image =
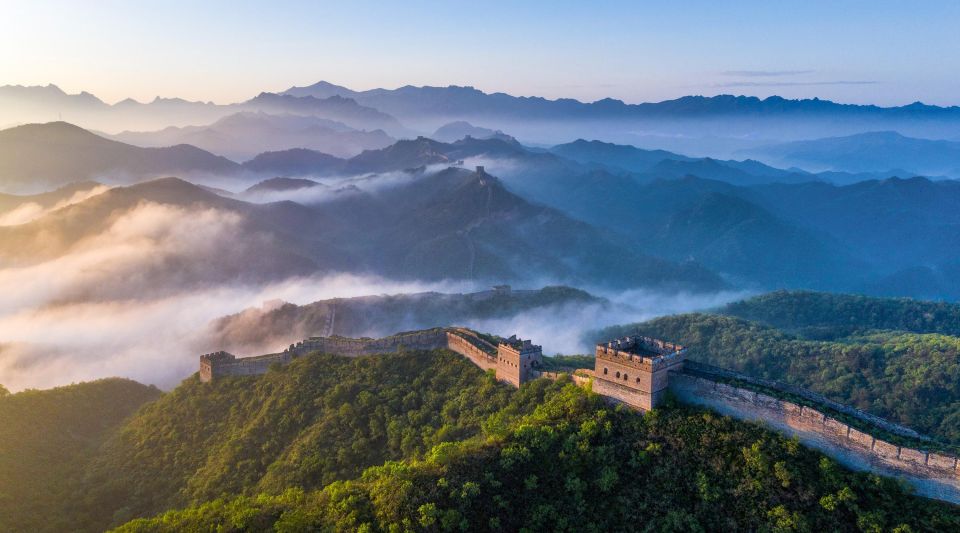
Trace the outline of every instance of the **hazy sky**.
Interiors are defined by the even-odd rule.
[[[110,103],[129,96],[143,101],[160,95],[230,103],[259,93],[324,80],[358,89],[407,85],[471,85],[486,91],[592,100],[608,96],[631,102],[663,100],[689,94],[742,94],[824,98],[853,103],[903,104],[918,100],[936,104],[960,104],[960,1],[696,1],[524,2],[470,1],[337,2],[97,1],[0,0],[0,84],[56,84],[69,92],[90,91]]]

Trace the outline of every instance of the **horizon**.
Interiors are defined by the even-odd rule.
[[[525,95],[515,94],[500,90],[486,90],[475,86],[450,84],[442,85],[417,85],[408,83],[389,87],[373,87],[360,89],[344,84],[321,79],[315,82],[291,86],[283,89],[269,90],[265,89],[235,101],[216,101],[212,99],[189,99],[174,95],[160,95],[147,99],[139,99],[129,96],[114,100],[106,99],[94,92],[87,89],[67,90],[58,83],[51,82],[35,85],[11,83],[0,85],[0,88],[44,89],[55,88],[67,96],[80,96],[87,94],[107,105],[113,106],[125,101],[131,100],[140,104],[149,104],[158,100],[184,100],[188,102],[221,105],[228,105],[247,101],[261,94],[280,94],[290,89],[308,87],[323,83],[357,92],[376,90],[394,91],[405,88],[453,88],[478,90],[486,95],[501,94],[519,98],[542,98],[549,101],[572,100],[586,104],[592,104],[606,100],[614,100],[627,105],[657,104],[691,98],[701,98],[710,99],[726,97],[753,99],[763,101],[778,99],[795,102],[808,101],[824,101],[842,105],[871,106],[887,109],[905,107],[918,104],[930,107],[936,107],[944,109],[960,107],[960,104],[939,105],[920,100],[899,104],[883,105],[870,102],[859,103],[828,99],[816,96],[788,97],[778,94],[762,96],[730,92],[711,94],[683,94],[661,100],[627,101],[607,96],[592,100],[583,100],[572,97],[547,97],[536,95]]]
[[[194,7],[182,2],[128,4],[111,2],[83,5],[59,1],[40,4],[15,0],[7,4],[7,24],[0,23],[0,49],[18,51],[0,55],[0,85],[45,85],[52,82],[69,93],[86,91],[109,103],[131,98],[143,102],[159,97],[226,103],[327,79],[355,90],[405,86],[473,86],[482,91],[590,102],[609,97],[629,103],[656,102],[691,95],[739,94],[763,98],[775,95],[788,99],[819,98],[843,103],[900,106],[919,101],[935,106],[956,106],[960,83],[950,75],[960,68],[954,25],[960,6],[943,0],[910,7],[898,2],[847,3],[840,7],[823,2],[765,4],[751,1],[734,6],[697,2],[683,6],[610,2],[595,6],[496,3],[477,7],[423,1],[398,5],[318,5],[291,0],[261,10],[259,4],[234,5],[217,1]]]

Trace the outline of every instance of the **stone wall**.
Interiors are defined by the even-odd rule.
[[[447,347],[451,350],[465,357],[484,371],[497,368],[497,357],[480,348],[473,342],[467,339],[465,334],[454,331],[449,331],[446,333],[447,339]]]
[[[798,437],[801,442],[824,453],[850,468],[902,479],[911,484],[919,495],[960,504],[960,473],[956,456],[899,446],[886,442],[817,410],[749,390],[722,383],[687,372],[675,372],[670,375],[670,390],[682,401],[709,407],[722,414],[744,420],[759,421],[785,434]],[[599,380],[594,380],[594,391],[602,393],[595,388]]]
[[[824,406],[835,411],[861,420],[868,424],[879,427],[889,432],[906,437],[926,439],[914,430],[889,421],[844,404],[833,401],[815,392],[776,381],[749,376],[738,372],[693,361],[687,361],[684,368],[685,372],[709,378],[730,378],[772,389],[782,391]]]
[[[447,347],[447,334],[445,329],[441,328],[434,329],[405,333],[377,339],[367,338],[359,339],[336,336],[326,337],[313,337],[291,346],[288,351],[297,356],[315,352],[335,354],[345,356],[356,356],[392,353],[399,350],[401,346],[408,349],[429,350]]]

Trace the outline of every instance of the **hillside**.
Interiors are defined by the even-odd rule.
[[[713,274],[696,264],[679,264],[654,258],[637,247],[625,246],[595,227],[571,218],[559,211],[531,203],[512,193],[495,176],[451,168],[410,182],[407,186],[384,189],[374,194],[364,209],[358,209],[357,200],[350,199],[350,208],[337,211],[346,220],[352,220],[351,229],[364,231],[364,240],[356,239],[349,233],[336,238],[345,247],[348,241],[353,252],[378,271],[396,276],[432,279],[455,278],[536,282],[531,275],[535,271],[539,280],[548,279],[575,285],[591,282],[611,286],[632,286],[641,285],[665,287],[685,286],[694,290],[708,290],[724,285]],[[372,225],[368,215],[375,212],[380,223]],[[339,209],[335,201],[325,209]]]
[[[279,151],[269,151],[259,154],[252,159],[243,163],[243,168],[256,173],[269,174],[278,174],[286,176],[302,176],[306,175],[321,176],[339,173],[345,162],[340,158],[318,151],[301,148],[293,148]]]
[[[857,296],[780,292],[732,304],[718,311],[726,314],[693,314],[669,316],[642,323],[609,328],[592,336],[597,339],[606,339],[638,331],[659,337],[673,339],[689,347],[689,357],[694,360],[810,389],[837,401],[905,425],[949,443],[960,444],[960,407],[956,400],[960,395],[960,336],[956,336],[958,307],[953,305],[917,302],[911,300],[866,298]]]
[[[124,525],[126,531],[207,530],[214,524],[239,529],[303,528],[388,530],[390,522],[420,528],[595,530],[623,529],[625,523],[662,530],[734,530],[776,528],[854,530],[867,526],[888,530],[905,523],[915,531],[949,530],[960,524],[956,507],[907,495],[895,481],[849,472],[823,456],[755,425],[672,404],[646,416],[608,406],[598,397],[567,381],[537,380],[518,390],[499,384],[464,359],[445,350],[350,358],[326,355],[308,356],[261,376],[235,377],[206,384],[192,378],[143,408],[97,450],[94,458],[76,469],[51,464],[59,484],[84,495],[82,499],[61,499],[43,492],[34,499],[47,511],[28,515],[19,507],[2,516],[37,531],[93,531],[174,508],[188,508]]]
[[[294,486],[312,489],[359,476],[364,469],[392,460],[421,456],[438,443],[466,439],[480,433],[482,426],[496,422],[489,417],[501,411],[501,425],[532,410],[547,391],[557,387],[544,382],[520,394],[500,385],[463,358],[445,350],[358,358],[330,356],[306,357],[263,377],[228,379],[206,385],[194,377],[146,408],[101,450],[100,457],[87,473],[88,493],[79,523],[85,531],[184,505],[197,504],[228,494],[277,493]]]
[[[331,370],[340,364],[329,357],[301,361],[280,372],[217,386],[216,394],[239,400],[238,412],[212,433],[213,438],[234,428],[247,404],[270,405],[284,397],[293,414],[285,432],[238,431],[238,442],[201,473],[217,480],[215,487],[189,483],[185,498],[209,492],[219,496],[241,478],[244,496],[225,495],[192,507],[124,525],[121,531],[160,531],[222,527],[242,529],[401,530],[607,530],[843,530],[910,528],[915,531],[954,529],[960,521],[955,507],[906,495],[894,481],[850,473],[822,456],[752,424],[746,424],[693,409],[671,406],[645,417],[605,405],[600,398],[570,384],[536,381],[516,392],[495,384],[476,369],[465,367],[459,378],[444,360],[442,376],[429,376],[433,363],[417,364],[402,356],[409,382],[363,383],[367,374],[337,373],[342,381],[319,402],[311,401],[313,413],[304,420],[288,382],[310,389],[322,379],[315,364]],[[339,468],[342,460],[366,459],[365,437],[378,434],[401,460],[368,469],[360,476]],[[250,450],[266,450],[268,464],[276,454],[277,445],[300,434],[294,453],[280,453],[280,463],[269,468],[263,461],[244,461]],[[438,388],[453,379],[487,393],[482,404],[476,395],[436,396]],[[405,415],[384,426],[395,406],[413,403],[418,422],[408,426]],[[428,415],[432,396],[444,402],[442,427]],[[190,382],[174,393],[181,405],[202,389]],[[257,427],[273,427],[271,412],[260,409]],[[319,427],[344,430],[353,437],[329,442],[336,433],[319,431]],[[358,402],[345,403],[343,393],[359,387]],[[364,364],[365,369],[383,368],[383,358],[373,357]],[[375,408],[376,401],[395,389],[386,408]],[[259,381],[255,389],[237,389],[238,382]],[[421,441],[416,426],[425,423],[427,440]],[[399,437],[409,427],[410,447]],[[345,474],[348,481],[322,485]],[[299,468],[285,462],[297,457]],[[440,353],[426,359],[444,359]]]
[[[142,132],[125,131],[111,137],[116,140],[140,146],[150,147],[189,144],[240,161],[247,160],[262,152],[283,150],[297,147],[314,150],[341,157],[351,157],[367,149],[378,149],[393,143],[393,139],[381,130],[365,131],[355,129],[340,122],[318,117],[286,114],[276,115],[260,112],[239,112],[225,117],[211,124],[203,126],[169,127],[162,130]]]
[[[100,448],[140,406],[160,397],[160,390],[127,380],[107,379],[41,391],[30,390],[10,395],[0,385],[0,531],[70,530],[74,522],[63,513],[64,502],[74,500],[82,472]]]
[[[417,330],[448,324],[471,326],[473,322],[521,315],[526,312],[575,308],[591,305],[601,308],[610,305],[607,301],[577,289],[559,286],[532,290],[490,290],[466,294],[420,293],[328,299],[304,305],[283,303],[264,308],[251,308],[216,320],[209,328],[209,346],[239,353],[267,353],[296,339],[314,336],[380,337],[403,331]]]
[[[238,166],[233,162],[190,145],[180,145],[161,148],[141,148],[104,138],[62,121],[44,124],[31,124],[0,131],[0,186],[6,190],[23,189],[50,188],[81,180],[104,179],[121,182],[164,175],[197,173],[222,174],[236,171]]]
[[[827,170],[857,172],[878,171],[894,169],[906,169],[913,172],[900,177],[910,177],[914,174],[930,176],[946,175],[955,178],[960,176],[960,143],[946,140],[936,140],[906,137],[894,131],[874,131],[849,136],[789,142],[758,147],[745,152],[754,157],[760,157],[777,165],[798,166],[815,170]]]
[[[836,294],[801,291],[777,291],[726,305],[719,311],[724,314],[766,324],[784,330],[798,333],[806,337],[842,336],[846,333],[874,330],[892,330],[916,333],[935,333],[960,337],[960,305],[948,303],[903,299],[879,298],[846,294]]]

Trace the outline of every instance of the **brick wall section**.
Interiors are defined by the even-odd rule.
[[[850,468],[905,479],[920,495],[960,504],[960,475],[957,458],[944,454],[897,446],[856,429],[815,409],[718,382],[686,372],[670,374],[670,390],[682,401],[709,407],[722,414],[741,419],[761,422],[785,434],[798,437],[805,445],[817,449]]]
[[[685,361],[684,371],[709,378],[717,377],[722,378],[730,378],[789,393],[827,407],[837,412],[857,418],[867,423],[881,428],[889,432],[903,436],[914,438],[922,438],[917,432],[911,429],[859,410],[850,406],[833,401],[819,394],[806,389],[767,379],[757,378],[733,371],[694,361]]]
[[[496,369],[497,365],[497,358],[486,351],[477,347],[475,342],[471,342],[461,333],[451,331],[447,331],[447,347],[451,350],[465,357],[477,366],[483,370]]]

